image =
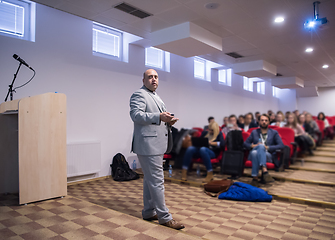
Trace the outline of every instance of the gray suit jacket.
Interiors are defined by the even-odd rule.
[[[166,109],[162,109],[162,105],[160,101],[156,101],[153,97],[153,93],[148,90],[144,85],[142,88],[133,93],[130,99],[130,114],[131,118],[134,123],[134,128],[132,146],[132,151],[137,154],[142,155],[160,155],[164,154],[167,150],[168,146],[168,136],[169,132],[168,127],[165,123],[160,121],[160,112],[162,112]]]

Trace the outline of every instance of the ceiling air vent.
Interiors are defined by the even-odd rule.
[[[143,12],[145,11],[139,9],[124,2],[121,3],[114,6],[114,8],[115,8],[125,12],[137,17],[138,17],[142,19],[154,15],[146,12]]]
[[[278,73],[277,72],[276,76],[279,77],[284,76],[282,74]]]
[[[227,55],[234,58],[240,58],[245,57],[241,55],[236,52],[229,52],[231,53],[226,53],[226,55]]]

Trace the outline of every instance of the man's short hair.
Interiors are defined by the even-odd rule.
[[[263,116],[267,117],[269,122],[270,122],[270,116],[268,114],[264,113],[259,117],[259,120],[261,116]]]
[[[256,114],[254,115],[259,114],[261,113],[258,111],[254,113]]]
[[[233,115],[230,115],[228,119],[234,118],[238,119],[237,118],[235,114],[231,114]]]
[[[252,120],[254,120],[254,117],[252,113],[250,112],[246,114],[245,113],[245,118],[249,115],[250,115]]]
[[[209,122],[215,118],[211,116],[209,117],[208,118],[208,122]]]

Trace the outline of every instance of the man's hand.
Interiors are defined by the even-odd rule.
[[[161,113],[160,114],[160,120],[164,122],[169,123],[174,119],[174,115],[173,117],[169,112],[163,112]],[[174,124],[176,121],[173,123]]]
[[[171,127],[173,125],[180,119],[176,118],[172,118],[174,119],[171,119],[170,123],[169,121],[168,123]]]
[[[257,146],[261,144],[260,142],[256,144],[251,144],[250,146],[251,148],[255,148]]]

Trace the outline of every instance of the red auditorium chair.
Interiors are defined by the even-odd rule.
[[[252,161],[250,160],[248,160],[249,152],[249,150],[246,150],[244,155],[245,163],[245,167],[250,168],[252,167]],[[250,135],[249,131],[247,132],[242,133],[243,139],[245,142],[246,140]],[[266,163],[267,169],[275,169],[275,165],[272,163],[268,163],[268,162]],[[253,129],[258,129],[256,128],[255,128]]]
[[[213,167],[214,168],[220,165],[221,168],[221,165],[220,164],[223,156],[224,150],[222,150],[218,156],[219,157],[213,158],[211,159],[211,163]],[[202,164],[203,162],[201,158],[197,158],[192,160],[192,164],[193,166],[193,163],[197,163]],[[224,133],[221,134],[223,134],[223,138],[225,139],[226,137]],[[192,169],[192,165],[190,168],[191,169]]]
[[[268,127],[272,129],[276,129],[275,130],[279,128],[278,126],[269,125]]]
[[[290,153],[291,163],[294,163],[295,161],[298,150],[297,144],[295,142],[295,133],[293,129],[285,127],[282,127],[275,130],[280,134],[278,135],[280,135],[284,145],[288,146],[290,149]]]
[[[193,133],[192,137],[200,137],[203,131],[203,130],[204,129],[195,127],[192,129],[197,131]]]
[[[321,134],[321,138],[323,141],[324,137],[324,132],[325,126],[324,121],[320,120],[316,119],[318,120],[315,120],[319,127]]]
[[[259,128],[260,127],[256,127],[254,128],[249,128],[247,132],[250,133],[254,130]]]

